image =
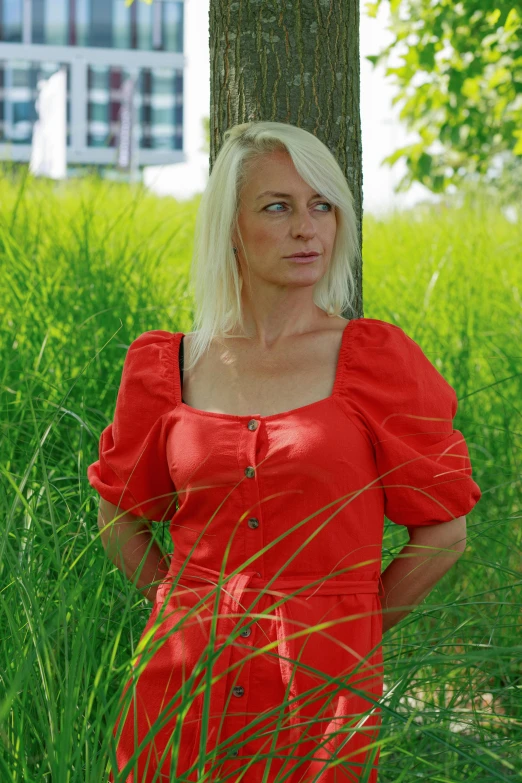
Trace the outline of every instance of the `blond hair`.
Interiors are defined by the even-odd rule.
[[[232,235],[235,229],[241,239],[238,222],[240,206],[239,195],[246,180],[246,164],[261,155],[281,150],[289,154],[298,173],[308,184],[332,203],[336,211],[337,229],[331,258],[327,271],[315,285],[313,291],[313,302],[333,318],[347,311],[355,315],[353,303],[356,294],[353,269],[362,260],[352,194],[345,177],[334,156],[324,144],[308,131],[290,124],[267,121],[259,121],[237,125],[225,131],[223,144],[216,159],[196,215],[194,249],[189,278],[189,286],[193,294],[195,306],[194,326],[196,331],[191,337],[192,368],[209,347],[214,337],[225,338],[233,330],[239,330],[239,336],[245,333],[240,291],[243,283],[233,250]]]

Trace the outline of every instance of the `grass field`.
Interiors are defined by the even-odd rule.
[[[154,196],[134,187],[92,179],[63,183],[21,179],[4,171],[0,176],[1,428],[2,519],[0,549],[0,778],[3,783],[96,783],[106,781],[119,693],[129,673],[132,656],[151,607],[105,556],[96,524],[98,497],[87,481],[86,469],[97,457],[99,433],[112,419],[124,356],[131,341],[145,330],[192,331],[192,301],[186,285],[199,197],[185,203]],[[464,433],[482,498],[467,519],[467,548],[456,564],[416,609],[384,636],[385,683],[379,783],[410,783],[414,780],[450,783],[519,780],[522,770],[521,480],[522,410],[522,224],[507,221],[493,199],[477,197],[474,203],[417,209],[381,220],[363,217],[364,315],[398,324],[414,339],[457,392],[459,407],[454,426]],[[386,520],[382,569],[406,542],[406,531]],[[160,545],[170,552],[167,525],[154,528]]]

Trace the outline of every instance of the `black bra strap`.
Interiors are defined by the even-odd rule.
[[[183,388],[183,380],[184,360],[184,356],[183,335],[180,340],[179,357],[179,365],[180,379],[181,391]]]

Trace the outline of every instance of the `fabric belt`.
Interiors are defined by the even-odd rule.
[[[256,589],[264,590],[270,581],[270,586],[266,591],[267,595],[274,591],[282,592],[299,590],[299,596],[352,594],[363,593],[378,593],[382,598],[384,593],[381,577],[376,569],[356,571],[346,574],[341,578],[335,577],[319,582],[317,576],[312,575],[304,577],[277,577],[276,579],[262,578],[258,572],[254,570],[242,571],[229,578],[227,573],[223,574],[223,580],[227,580],[224,586],[228,592],[237,593],[242,592],[246,586]],[[188,564],[174,556],[171,560],[165,581],[169,582],[182,570],[181,580],[196,580],[203,586],[210,584],[216,586],[221,572],[189,562]],[[310,585],[311,581],[318,583]]]

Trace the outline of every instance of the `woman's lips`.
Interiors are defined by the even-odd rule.
[[[319,255],[314,255],[312,256],[294,256],[288,257],[288,260],[293,261],[297,263],[310,263],[314,261],[318,258],[319,258]]]

